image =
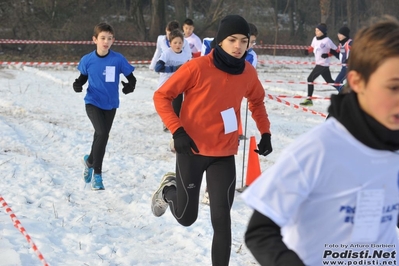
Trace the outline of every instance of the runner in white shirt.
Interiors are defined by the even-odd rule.
[[[305,134],[288,147],[273,166],[267,170],[248,187],[242,196],[245,202],[255,210],[250,220],[245,236],[246,245],[261,265],[304,265],[309,266],[332,265],[397,265],[399,249],[397,230],[399,203],[399,29],[399,21],[391,18],[361,30],[356,37],[352,48],[347,78],[351,92],[332,96],[329,109],[330,117],[327,121]]]
[[[166,34],[167,35],[159,35],[157,39],[156,48],[153,57],[149,66],[149,70],[154,70],[155,66],[161,55],[163,51],[167,50],[170,47],[169,42],[169,38],[168,36],[172,30],[180,28],[179,23],[176,21],[170,21],[167,25],[165,30]],[[185,39],[183,46],[183,53],[185,53],[191,56],[191,50],[189,45],[187,41]]]
[[[314,53],[316,66],[315,67],[310,74],[307,79],[308,85],[308,89],[307,94],[308,98],[303,102],[299,105],[308,106],[312,106],[313,104],[311,97],[312,97],[314,89],[314,85],[312,84],[317,77],[321,75],[326,82],[329,83],[334,84],[334,80],[331,76],[331,73],[329,68],[330,60],[328,54],[331,49],[336,50],[337,46],[333,43],[329,37],[327,37],[327,27],[325,23],[321,23],[315,27],[315,36],[312,41],[311,45],[305,51],[305,56],[312,52]]]
[[[191,59],[191,55],[183,52],[183,46],[184,38],[183,33],[178,29],[174,29],[169,35],[170,47],[162,53],[155,67],[156,72],[160,73],[159,82],[158,87],[161,87],[164,82],[183,64]],[[177,116],[181,115],[180,114],[181,105],[183,100],[183,94],[179,94],[172,102],[173,107]]]
[[[184,21],[183,26],[183,28],[185,39],[189,44],[191,50],[192,56],[193,57],[199,57],[201,53],[202,42],[200,38],[194,33],[194,21],[188,18]]]

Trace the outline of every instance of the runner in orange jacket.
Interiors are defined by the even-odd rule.
[[[173,134],[174,144],[176,152],[176,173],[168,173],[162,178],[160,186],[154,193],[152,199],[152,210],[154,215],[158,217],[164,214],[169,205],[173,215],[179,223],[185,226],[189,226],[197,220],[200,189],[204,172],[206,172],[206,179],[210,200],[211,220],[214,230],[214,234],[212,246],[212,265],[228,265],[230,256],[231,242],[231,230],[230,211],[234,198],[236,180],[235,155],[238,150],[238,126],[240,122],[240,114],[241,102],[245,96],[248,100],[250,110],[262,137],[257,152],[265,156],[272,152],[270,128],[270,124],[264,102],[265,92],[258,78],[256,70],[245,59],[249,42],[250,31],[247,22],[241,17],[237,15],[229,15],[222,19],[216,38],[216,46],[210,54],[192,60],[184,64],[155,92],[153,98],[155,107],[163,122]],[[185,94],[179,118],[174,112],[171,104],[172,100],[181,93]]]

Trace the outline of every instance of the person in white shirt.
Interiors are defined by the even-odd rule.
[[[282,265],[308,266],[333,265],[397,265],[399,249],[397,229],[399,203],[399,20],[390,17],[359,31],[354,40],[349,61],[347,79],[351,91],[332,96],[329,111],[330,117],[323,123],[302,136],[288,146],[274,165],[263,173],[245,190],[242,196],[245,202],[254,209],[245,234],[246,245],[260,264],[269,266]]]
[[[167,25],[165,30],[166,34],[167,35],[159,35],[157,39],[156,48],[153,57],[149,66],[149,70],[154,70],[155,66],[159,59],[163,51],[167,50],[170,47],[169,42],[169,35],[172,30],[180,28],[179,23],[180,22],[173,20],[175,21],[170,21]],[[183,53],[187,53],[191,58],[191,50],[189,45],[187,41],[185,39],[183,46]]]
[[[183,30],[185,38],[189,44],[191,50],[192,56],[193,57],[199,57],[201,53],[201,49],[202,43],[201,39],[194,33],[194,29],[195,29],[193,20],[188,18],[184,21],[183,26]]]
[[[178,29],[174,29],[169,35],[170,48],[169,48],[162,53],[155,67],[155,71],[160,73],[159,82],[158,88],[162,86],[165,81],[183,64],[191,59],[191,56],[183,52],[183,48],[184,38],[183,33]],[[180,114],[181,105],[183,100],[183,94],[179,94],[172,102],[172,104],[176,115],[179,116]]]
[[[321,23],[315,27],[315,36],[312,41],[311,45],[303,52],[307,55],[312,52],[314,53],[316,65],[310,74],[307,79],[308,85],[308,90],[307,99],[299,105],[308,106],[313,106],[312,98],[314,87],[313,83],[316,78],[321,75],[327,83],[334,83],[334,79],[331,77],[331,73],[329,68],[330,62],[328,55],[331,49],[336,50],[337,47],[327,35],[327,27],[325,23]]]

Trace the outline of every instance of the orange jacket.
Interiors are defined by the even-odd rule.
[[[260,133],[270,133],[270,124],[264,103],[265,91],[258,78],[256,70],[250,63],[246,62],[244,73],[237,75],[231,75],[216,68],[213,63],[213,51],[208,55],[193,59],[184,64],[155,92],[153,97],[155,108],[163,122],[172,133],[182,126],[189,136],[194,140],[199,150],[199,154],[206,156],[227,156],[237,154],[238,148],[238,131],[225,134],[221,112],[230,108],[234,109],[238,124],[241,118],[240,113],[241,104],[243,97],[247,97],[249,104],[249,109]],[[171,102],[181,93],[185,93],[180,114],[180,118],[175,115]]]

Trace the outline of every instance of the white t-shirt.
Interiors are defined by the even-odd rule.
[[[329,57],[325,58],[322,58],[321,55],[325,53],[329,53],[331,49],[336,50],[337,46],[332,42],[330,38],[326,37],[318,41],[316,37],[314,37],[311,44],[311,47],[313,47],[313,51],[315,58],[316,65],[329,66],[330,62],[330,58]]]
[[[149,68],[150,70],[154,70],[154,68],[161,55],[163,51],[164,51],[170,48],[169,42],[166,37],[166,35],[161,35],[157,37],[156,49],[154,53],[153,57],[149,66]],[[184,39],[183,49],[183,53],[187,53],[190,57],[191,59],[191,50],[189,45],[187,41],[185,40]]]
[[[185,63],[191,59],[191,52],[189,56],[183,51],[180,53],[176,53],[170,48],[166,49],[161,55],[159,59],[165,62],[165,66],[177,66],[181,65]],[[158,87],[160,87],[174,72],[170,73],[160,72]]]
[[[245,191],[242,196],[247,204],[272,220],[282,228],[283,242],[291,249],[295,251],[307,266],[317,266],[324,265],[323,261],[352,261],[356,258],[332,258],[332,254],[326,257],[326,252],[356,252],[369,250],[369,254],[373,254],[374,250],[386,252],[399,251],[398,240],[396,229],[399,205],[399,153],[371,149],[357,140],[334,118],[329,118],[327,121],[305,134],[284,150],[278,161],[253,182]],[[352,242],[351,235],[354,229],[354,217],[357,206],[357,198],[359,191],[369,191],[374,189],[383,190],[384,196],[382,203],[383,208],[374,211],[375,217],[382,216],[377,221],[377,239],[372,243],[380,245],[391,245],[391,247],[371,247],[371,243],[359,243],[369,246],[349,246],[359,244]],[[393,260],[379,257],[378,262]],[[346,249],[341,245],[349,245]]]
[[[185,40],[188,42],[192,53],[196,53],[201,51],[202,43],[201,39],[194,33],[192,33],[191,36],[185,37]]]

